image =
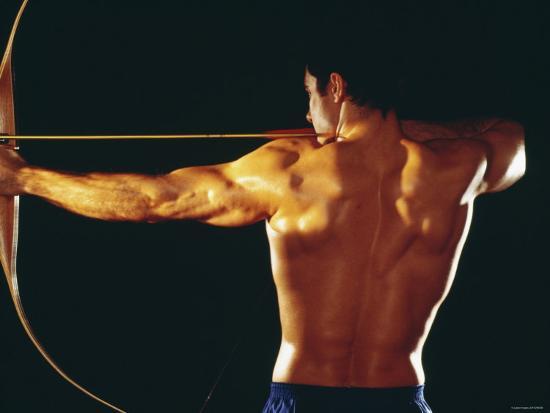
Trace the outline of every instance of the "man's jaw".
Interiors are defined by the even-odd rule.
[[[318,144],[325,145],[337,142],[341,142],[345,140],[345,137],[342,136],[336,133],[331,134],[319,135],[317,137]]]
[[[324,145],[329,144],[335,142],[338,136],[338,134],[337,130],[328,130],[332,128],[314,128],[316,132],[317,136],[317,141],[320,145]],[[319,129],[323,130],[323,132],[319,132]]]

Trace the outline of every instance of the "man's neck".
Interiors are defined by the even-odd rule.
[[[398,143],[399,140],[404,137],[394,110],[390,110],[384,117],[381,110],[367,107],[360,107],[352,103],[345,102],[342,107],[340,118],[337,130],[337,137],[345,141],[351,142],[353,141],[360,142],[366,146],[371,147],[375,146],[380,148]]]

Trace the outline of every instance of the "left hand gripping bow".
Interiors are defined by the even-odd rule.
[[[16,266],[18,227],[19,196],[0,196],[0,257],[17,314],[29,338],[44,358],[65,380],[90,397],[115,411],[124,413],[124,411],[97,396],[76,382],[61,369],[46,351],[35,335],[25,314],[19,293]],[[16,140],[8,137],[16,135],[12,70],[12,55],[13,43],[18,25],[28,0],[24,0],[18,13],[8,40],[8,44],[0,65],[0,135],[4,136],[3,142],[9,149],[16,150]]]

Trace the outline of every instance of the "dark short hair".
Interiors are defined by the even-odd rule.
[[[395,68],[387,67],[392,64],[387,60],[380,63],[379,56],[374,57],[371,64],[368,56],[354,60],[344,61],[336,61],[331,59],[309,58],[306,64],[306,68],[310,74],[316,78],[318,91],[324,96],[327,92],[327,86],[329,82],[331,73],[335,72],[340,74],[347,83],[347,92],[354,103],[360,106],[366,105],[380,109],[385,115],[389,109],[396,109],[400,93],[400,86],[401,80]]]
[[[404,71],[405,63],[397,34],[380,24],[372,29],[373,23],[369,25],[350,23],[350,26],[343,28],[335,33],[332,31],[325,34],[317,35],[315,43],[307,48],[305,55],[306,70],[317,79],[317,86],[320,93],[325,94],[331,73],[335,72],[340,74],[347,83],[347,92],[355,104],[362,106],[367,105],[381,109],[385,115],[389,109],[397,109],[404,81]]]

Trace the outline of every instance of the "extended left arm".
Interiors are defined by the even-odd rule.
[[[157,175],[98,173],[79,174],[62,172],[27,165],[14,151],[0,151],[0,194],[11,195],[27,194],[38,196],[58,206],[78,214],[103,220],[122,221],[151,222],[174,219],[191,219],[222,226],[237,226],[250,224],[266,217],[270,210],[266,197],[256,191],[252,191],[238,184],[239,171],[231,163],[217,165],[183,168],[165,175]]]
[[[166,175],[154,176],[150,175],[98,173],[78,174],[62,172],[30,166],[21,169],[17,175],[17,179],[20,193],[38,196],[58,206],[78,214],[103,220],[122,221],[138,221],[154,222],[169,219],[207,219],[217,214],[222,205],[215,205],[214,196],[230,186],[223,178],[223,174],[214,167],[185,168]]]

